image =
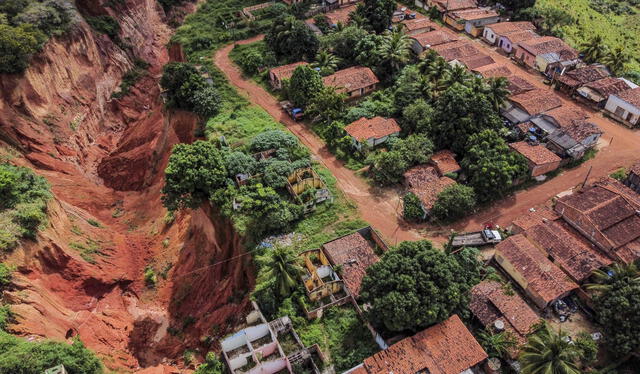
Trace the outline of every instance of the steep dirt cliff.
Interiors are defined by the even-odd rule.
[[[162,66],[170,59],[166,47],[171,31],[165,24],[165,15],[155,0],[126,0],[115,9],[108,8],[105,1],[77,1],[78,10],[85,15],[110,14],[118,20],[122,29],[120,37],[129,46],[123,50],[106,36],[94,33],[82,20],[66,35],[49,41],[24,74],[0,77],[0,145],[17,149],[21,155],[14,162],[32,167],[50,181],[55,198],[49,203],[49,224],[35,242],[27,241],[6,259],[18,267],[15,289],[7,293],[19,320],[12,328],[18,335],[64,339],[77,335],[103,357],[107,367],[131,370],[163,363],[177,363],[184,349],[198,347],[203,351],[247,305],[246,293],[253,283],[251,263],[243,253],[241,238],[208,207],[177,215],[174,221],[167,223],[160,199],[163,174],[171,146],[179,142],[190,142],[197,119],[189,113],[164,111],[157,82]],[[134,56],[150,62],[149,72],[122,100],[110,99],[124,73],[133,66]],[[158,275],[156,288],[148,288],[142,276],[148,266]]]

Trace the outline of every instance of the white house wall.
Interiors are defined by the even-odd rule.
[[[494,44],[496,43],[496,39],[497,39],[496,35],[490,27],[485,27],[485,28],[483,31],[483,36],[486,41],[493,45]]]
[[[221,347],[224,352],[229,352],[239,347],[243,346],[247,346],[248,341],[246,335],[243,330],[242,330],[221,342]]]
[[[614,114],[625,121],[629,113],[633,114],[629,123],[636,124],[640,122],[640,108],[633,105],[629,103],[614,95],[610,95],[610,96],[605,106],[605,109],[613,114]],[[621,117],[616,114],[616,109],[619,107],[624,110],[624,114]]]

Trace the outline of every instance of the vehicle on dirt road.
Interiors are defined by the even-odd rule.
[[[303,118],[303,111],[301,108],[297,108],[293,106],[293,104],[289,101],[283,101],[279,103],[281,107],[293,120],[297,121]]]

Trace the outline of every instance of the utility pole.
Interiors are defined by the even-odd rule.
[[[586,176],[585,177],[585,178],[581,187],[582,190],[584,188],[589,177],[591,173],[593,166],[590,166],[589,170]]]

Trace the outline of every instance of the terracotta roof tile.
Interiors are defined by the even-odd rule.
[[[522,234],[518,234],[510,237],[500,243],[496,246],[496,257],[500,257],[506,259],[524,280],[523,288],[528,289],[539,296],[545,304],[538,306],[542,307],[554,300],[579,287],[572,281],[537,248]]]
[[[423,47],[427,46],[432,47],[442,44],[460,40],[460,38],[451,32],[444,29],[439,30],[430,31],[418,34],[411,37],[411,38],[416,40]]]
[[[456,314],[443,322],[402,340],[386,349],[364,360],[364,366],[369,374],[415,374],[419,372],[427,372],[431,374],[458,374],[484,361],[488,356]]]
[[[523,234],[540,248],[553,257],[554,261],[566,272],[570,275],[573,280],[580,283],[591,275],[593,271],[610,264],[612,262],[594,248],[574,231],[567,226],[565,226],[560,222],[552,222],[542,223],[531,228]]]
[[[619,94],[629,90],[631,87],[623,80],[618,78],[612,77],[607,77],[585,84],[584,86],[592,89],[600,94],[606,98],[612,94]]]
[[[470,69],[474,72],[479,73],[482,77],[486,78],[503,77],[509,77],[513,75],[513,72],[505,65],[497,63],[486,65]]]
[[[517,31],[501,35],[506,38],[513,44],[525,42],[530,41],[534,42],[536,38],[540,38],[540,35],[539,35],[533,31],[529,30],[522,31]]]
[[[278,80],[289,79],[290,79],[293,73],[298,66],[308,65],[307,64],[306,62],[297,62],[295,63],[294,63],[277,67],[271,69],[271,73],[275,76],[276,76]]]
[[[448,150],[442,150],[433,154],[431,158],[431,162],[437,170],[440,176],[443,176],[449,173],[459,172],[462,169],[455,159],[455,155],[452,151]]]
[[[629,89],[620,93],[615,95],[617,96],[623,100],[635,106],[640,108],[640,87],[638,87],[633,89]]]
[[[579,121],[588,119],[588,114],[578,107],[579,106],[565,104],[559,107],[550,110],[545,112],[543,116],[548,116],[553,118],[557,124],[561,127],[567,127],[572,126],[574,121]]]
[[[394,134],[399,133],[401,129],[394,118],[384,118],[379,116],[369,119],[363,117],[346,126],[345,131],[354,138],[359,141],[365,141],[370,138],[379,139]]]
[[[495,17],[499,16],[497,12],[489,8],[476,8],[472,9],[457,10],[449,13],[450,17],[461,20],[475,20]]]
[[[447,10],[452,11],[464,9],[476,8],[478,3],[474,0],[433,0],[433,3],[441,10]]]
[[[576,88],[585,84],[591,82],[610,76],[610,75],[606,68],[602,65],[593,64],[595,65],[590,65],[567,72],[562,75],[556,76],[555,79],[565,84]]]
[[[512,95],[517,95],[534,90],[536,87],[528,81],[520,76],[515,75],[507,78],[509,82],[509,86],[507,88]]]
[[[531,145],[528,143],[523,141],[509,144],[510,147],[522,155],[526,158],[532,163],[537,166],[561,161],[561,158],[551,151],[544,146],[539,144],[537,145]]]
[[[378,257],[375,253],[375,244],[368,240],[358,232],[339,238],[322,245],[324,251],[334,265],[342,265],[342,270],[341,277],[352,295],[355,297],[359,297],[361,283],[366,273],[366,269],[371,265],[379,261]]]
[[[348,5],[350,6],[341,7],[331,11],[325,13],[326,17],[328,18],[329,24],[334,25],[340,24],[347,25],[350,20],[350,14],[356,10],[356,5]]]
[[[537,28],[531,22],[525,21],[519,22],[503,22],[492,24],[485,26],[486,28],[490,28],[495,34],[501,36],[505,34],[520,31],[530,30],[534,30]]]
[[[549,36],[541,37],[519,42],[519,46],[536,56],[549,53],[555,53],[562,54],[565,59],[573,59],[578,57],[578,53],[561,39]]]
[[[470,308],[472,312],[480,321],[485,327],[489,327],[498,319],[502,320],[507,325],[511,326],[515,333],[523,337],[530,333],[532,327],[541,319],[519,294],[515,293],[508,295],[505,291],[503,285],[495,281],[487,280],[475,285],[471,291]]]
[[[536,115],[558,107],[562,105],[562,103],[558,97],[548,90],[536,89],[527,92],[511,96],[508,100],[518,105],[530,115]]]
[[[472,43],[465,40],[466,41],[462,41],[438,45],[431,48],[435,51],[448,62],[454,60],[459,60],[466,57],[477,56],[481,54],[481,53]]]
[[[433,206],[437,199],[438,194],[444,190],[447,187],[456,183],[454,180],[448,177],[440,177],[434,167],[426,165],[418,165],[408,170],[404,173],[405,183],[410,191],[416,195],[421,201],[425,210],[430,210]]]
[[[582,142],[588,137],[595,134],[602,134],[603,132],[597,125],[591,122],[583,120],[574,120],[570,125],[562,127],[560,131],[569,136],[573,139],[578,142]]]
[[[342,69],[333,74],[323,78],[323,83],[327,86],[336,87],[339,92],[350,92],[375,85],[380,82],[378,79],[370,68],[359,66]]]
[[[402,21],[402,25],[403,24],[406,31],[410,32],[421,29],[427,29],[434,30],[440,27],[436,23],[427,18],[417,18],[415,19],[410,19]]]
[[[467,67],[466,68],[471,70],[475,68],[494,64],[495,60],[491,56],[480,53],[480,54],[462,58],[458,60]]]
[[[518,217],[512,222],[518,234],[519,233],[529,229],[539,224],[550,221],[554,221],[560,218],[560,215],[548,207],[544,206],[534,211],[530,211],[525,214]]]

